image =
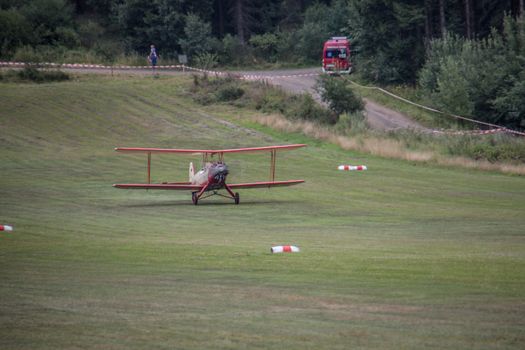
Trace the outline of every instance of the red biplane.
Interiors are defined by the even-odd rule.
[[[214,195],[219,195],[224,197],[233,199],[236,205],[239,203],[239,194],[233,191],[237,189],[248,188],[258,188],[295,185],[304,182],[304,180],[297,180],[275,181],[276,156],[277,151],[294,149],[306,146],[305,144],[294,144],[292,145],[270,146],[247,148],[215,150],[177,149],[145,148],[133,148],[121,147],[115,148],[116,151],[123,152],[147,153],[147,183],[123,184],[114,184],[113,187],[124,189],[150,189],[173,190],[188,190],[192,192],[192,198],[193,204],[197,205],[200,199],[207,198]],[[224,154],[229,153],[252,153],[255,152],[270,152],[270,181],[229,184],[225,181],[229,172],[228,168],[224,161]],[[188,182],[173,182],[151,183],[151,157],[152,153],[202,154],[203,164],[202,169],[195,173],[193,163],[190,162]],[[217,192],[222,189],[226,190],[229,196],[223,195]],[[210,159],[217,155],[217,160]]]

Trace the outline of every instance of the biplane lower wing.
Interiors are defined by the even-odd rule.
[[[126,189],[148,189],[171,190],[183,190],[198,191],[204,187],[200,185],[194,185],[190,183],[176,183],[154,184],[140,184],[114,184],[113,186],[117,188]],[[227,184],[232,189],[240,189],[259,188],[282,187],[296,185],[304,182],[304,180],[288,180],[284,181],[278,181],[256,182],[249,183]]]
[[[143,184],[138,183],[134,184],[114,184],[113,187],[124,189],[148,189],[171,190],[187,190],[196,191],[201,190],[203,186],[199,185],[194,185],[190,183],[176,183],[154,184]]]
[[[232,189],[247,188],[245,189],[254,188],[262,188],[277,187],[281,187],[290,186],[302,183],[305,181],[303,180],[288,180],[284,181],[278,181],[258,182],[246,183],[232,184],[228,184],[228,186]]]

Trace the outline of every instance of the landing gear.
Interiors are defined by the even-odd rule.
[[[234,198],[234,200],[235,204],[239,204],[240,198],[239,193],[236,192]]]
[[[192,201],[194,205],[197,205],[198,203],[198,198],[199,200],[197,192],[192,192]]]
[[[227,198],[233,199],[235,204],[239,204],[240,200],[240,196],[239,193],[235,192],[235,194],[225,183],[224,188],[228,193],[230,195],[225,195],[218,192],[219,189],[209,189],[206,187],[204,188],[200,191],[193,191],[192,194],[192,203],[197,206],[200,199],[205,199],[212,196],[216,195]],[[206,189],[208,189],[208,192],[212,192],[209,194],[205,194]]]

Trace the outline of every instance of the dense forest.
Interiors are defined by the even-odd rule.
[[[299,0],[137,0],[0,0],[0,58],[15,60],[59,60],[74,54],[79,59],[111,62],[123,55],[146,55],[150,44],[155,44],[163,60],[175,60],[179,54],[186,54],[192,63],[233,66],[252,66],[266,63],[319,64],[323,42],[332,35],[344,35],[351,38],[355,63],[360,74],[367,80],[383,84],[417,84],[432,103],[447,111],[519,128],[525,128],[525,47],[524,0],[343,0],[321,1]]]

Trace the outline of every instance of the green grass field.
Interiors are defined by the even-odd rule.
[[[182,78],[81,77],[70,82],[50,84],[0,84],[0,224],[13,224],[14,232],[0,232],[0,349],[58,349],[62,348],[145,349],[519,349],[525,348],[525,178],[489,172],[449,168],[386,159],[350,152],[295,134],[281,134],[250,122],[254,112],[221,105],[204,107],[193,104],[185,91],[189,81]],[[112,183],[146,181],[146,156],[114,153],[114,146],[221,148],[306,142],[310,147],[277,154],[277,179],[306,179],[303,185],[281,189],[241,191],[241,204],[237,206],[222,198],[212,198],[194,207],[188,192],[114,190]],[[233,181],[266,180],[269,174],[269,155],[227,157]],[[153,155],[153,180],[158,181],[186,181],[189,157]],[[299,254],[270,254],[271,245],[293,244],[302,248]],[[337,172],[337,164],[366,164],[367,172]]]

